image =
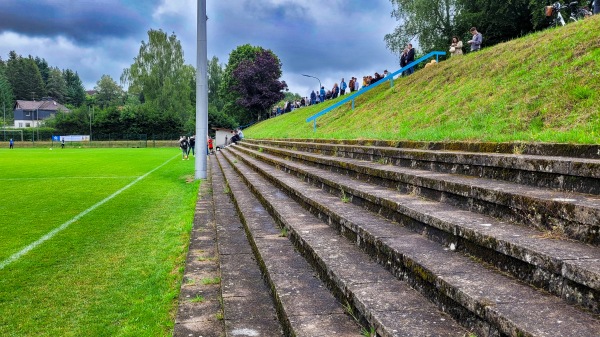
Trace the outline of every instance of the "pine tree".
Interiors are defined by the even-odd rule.
[[[49,84],[48,83],[49,78],[50,74],[50,68],[46,60],[44,59],[40,59],[40,58],[36,56],[34,60],[36,64],[37,65],[45,85]]]
[[[63,70],[63,77],[66,83],[66,90],[65,103],[78,107],[84,104],[86,98],[86,94],[82,82],[77,73],[69,69]]]
[[[57,101],[61,103],[65,103],[65,97],[67,93],[67,87],[66,82],[63,77],[61,71],[57,68],[50,68],[48,80],[47,85],[47,95],[53,98]]]
[[[41,99],[46,93],[45,86],[40,72],[33,58],[32,57],[26,58],[19,56],[12,50],[9,54],[9,59],[7,63],[6,76],[12,88],[16,100],[24,100]]]

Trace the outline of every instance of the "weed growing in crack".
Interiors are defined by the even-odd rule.
[[[201,256],[197,258],[197,261],[203,262],[208,261],[213,261],[216,259],[213,257],[209,257]]]
[[[525,144],[518,144],[513,147],[513,154],[518,155],[522,155],[525,149]]]
[[[288,231],[287,227],[282,227],[280,230],[280,237],[287,237],[288,235]]]
[[[214,278],[203,278],[201,281],[203,285],[208,285],[219,284],[221,280],[220,281],[220,277],[216,277]]]
[[[368,329],[364,327],[362,327],[361,330],[361,335],[365,337],[376,337],[376,332],[374,327],[371,327]]]
[[[205,298],[204,297],[200,295],[197,295],[189,301],[192,303],[201,303],[205,301]]]
[[[344,190],[342,188],[342,192],[341,201],[344,203],[349,203],[351,199],[346,195]]]

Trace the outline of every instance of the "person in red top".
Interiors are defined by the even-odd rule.
[[[208,144],[209,154],[213,154],[214,153],[213,150],[213,142],[212,138],[209,137],[208,140]]]

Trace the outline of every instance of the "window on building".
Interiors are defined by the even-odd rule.
[[[21,121],[19,124],[18,122],[18,127],[21,128],[23,127],[23,123]]]
[[[31,124],[30,123],[26,123],[25,126],[25,127],[29,128],[27,127],[31,127]]]

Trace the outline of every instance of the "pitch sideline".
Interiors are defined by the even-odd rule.
[[[146,177],[164,166],[175,158],[179,156],[179,154],[177,154],[159,166],[139,177],[135,180],[94,205],[83,211],[74,217],[43,236],[41,238],[30,244],[0,263],[0,270],[4,269],[8,265],[16,261],[29,252],[44,242],[50,239],[57,234],[68,227],[73,223],[121,193]]]

